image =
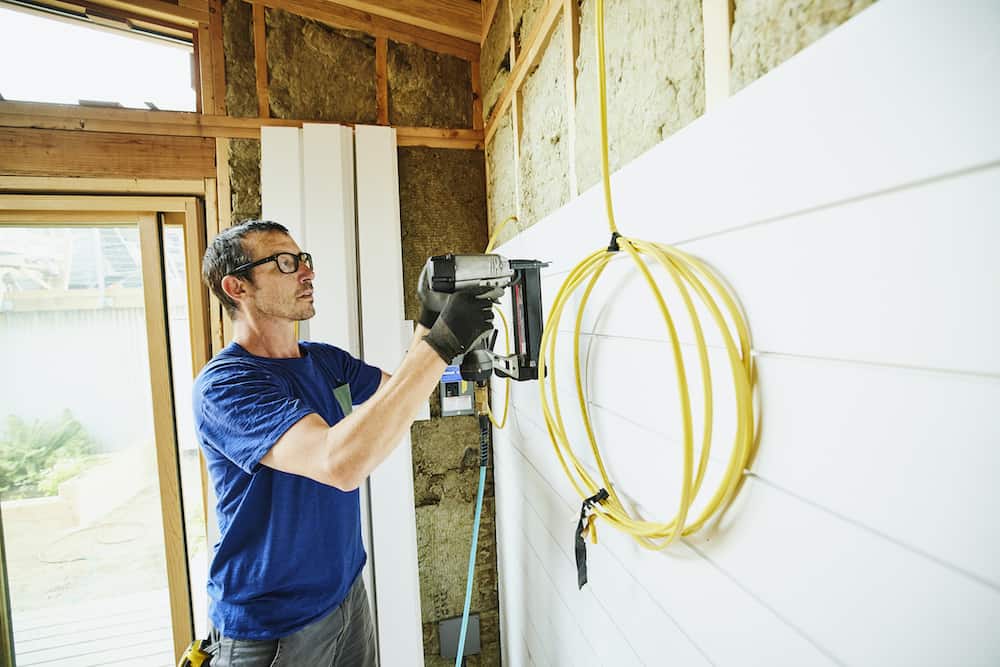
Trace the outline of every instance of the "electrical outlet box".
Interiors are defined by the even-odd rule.
[[[440,652],[441,657],[454,659],[457,655],[462,616],[443,620],[438,623]],[[479,615],[470,613],[463,652],[463,656],[474,655],[481,653]]]
[[[462,380],[458,365],[450,365],[446,369],[440,382],[440,400],[442,417],[475,414],[474,407],[474,383]]]

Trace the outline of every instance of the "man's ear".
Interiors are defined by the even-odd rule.
[[[244,281],[231,275],[227,275],[222,278],[221,285],[223,292],[234,301],[238,303],[246,296],[246,286]]]

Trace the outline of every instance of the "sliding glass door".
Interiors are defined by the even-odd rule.
[[[14,197],[0,197],[0,364],[5,380],[0,387],[0,510],[3,530],[3,567],[9,598],[9,622],[16,665],[171,665],[194,634],[197,610],[199,632],[204,632],[204,580],[207,558],[203,481],[189,416],[191,379],[206,353],[204,295],[189,267],[197,266],[204,237],[199,202],[189,198],[166,205],[155,198],[66,198],[65,205],[87,203],[77,210],[12,209]],[[100,211],[101,201],[153,199],[152,204],[132,200],[117,209]]]

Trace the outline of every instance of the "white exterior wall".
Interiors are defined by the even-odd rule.
[[[1000,243],[1000,92],[1000,6],[988,2],[942,3],[883,0],[613,175],[618,226],[623,235],[675,245],[711,263],[729,280],[747,311],[754,338],[763,419],[760,451],[736,501],[719,525],[663,552],[649,552],[600,521],[598,546],[588,545],[590,584],[577,591],[572,537],[581,505],[552,451],[534,382],[513,386],[511,425],[496,434],[496,487],[503,654],[508,665],[997,665],[1000,661],[1000,411],[1000,275],[994,258]],[[589,404],[603,456],[619,488],[650,519],[666,521],[676,512],[680,453],[676,390],[663,321],[625,257],[602,279],[584,319]],[[544,276],[546,310],[572,265],[609,241],[599,185],[498,249],[504,256],[552,261]],[[717,436],[709,482],[716,477],[733,429],[720,341],[709,337],[719,393]],[[575,411],[571,375],[560,375],[565,414]],[[573,309],[563,318],[559,349],[569,357]],[[586,439],[570,418],[574,449],[585,462]],[[695,353],[689,328],[680,328],[687,355]],[[683,308],[675,296],[667,297],[673,311]]]

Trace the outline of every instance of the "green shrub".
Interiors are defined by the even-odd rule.
[[[24,498],[45,495],[55,495],[60,483],[73,476],[86,466],[87,459],[95,452],[95,442],[69,410],[65,410],[61,416],[47,420],[34,420],[30,422],[15,415],[8,416],[5,433],[0,438],[0,496],[4,499]]]

